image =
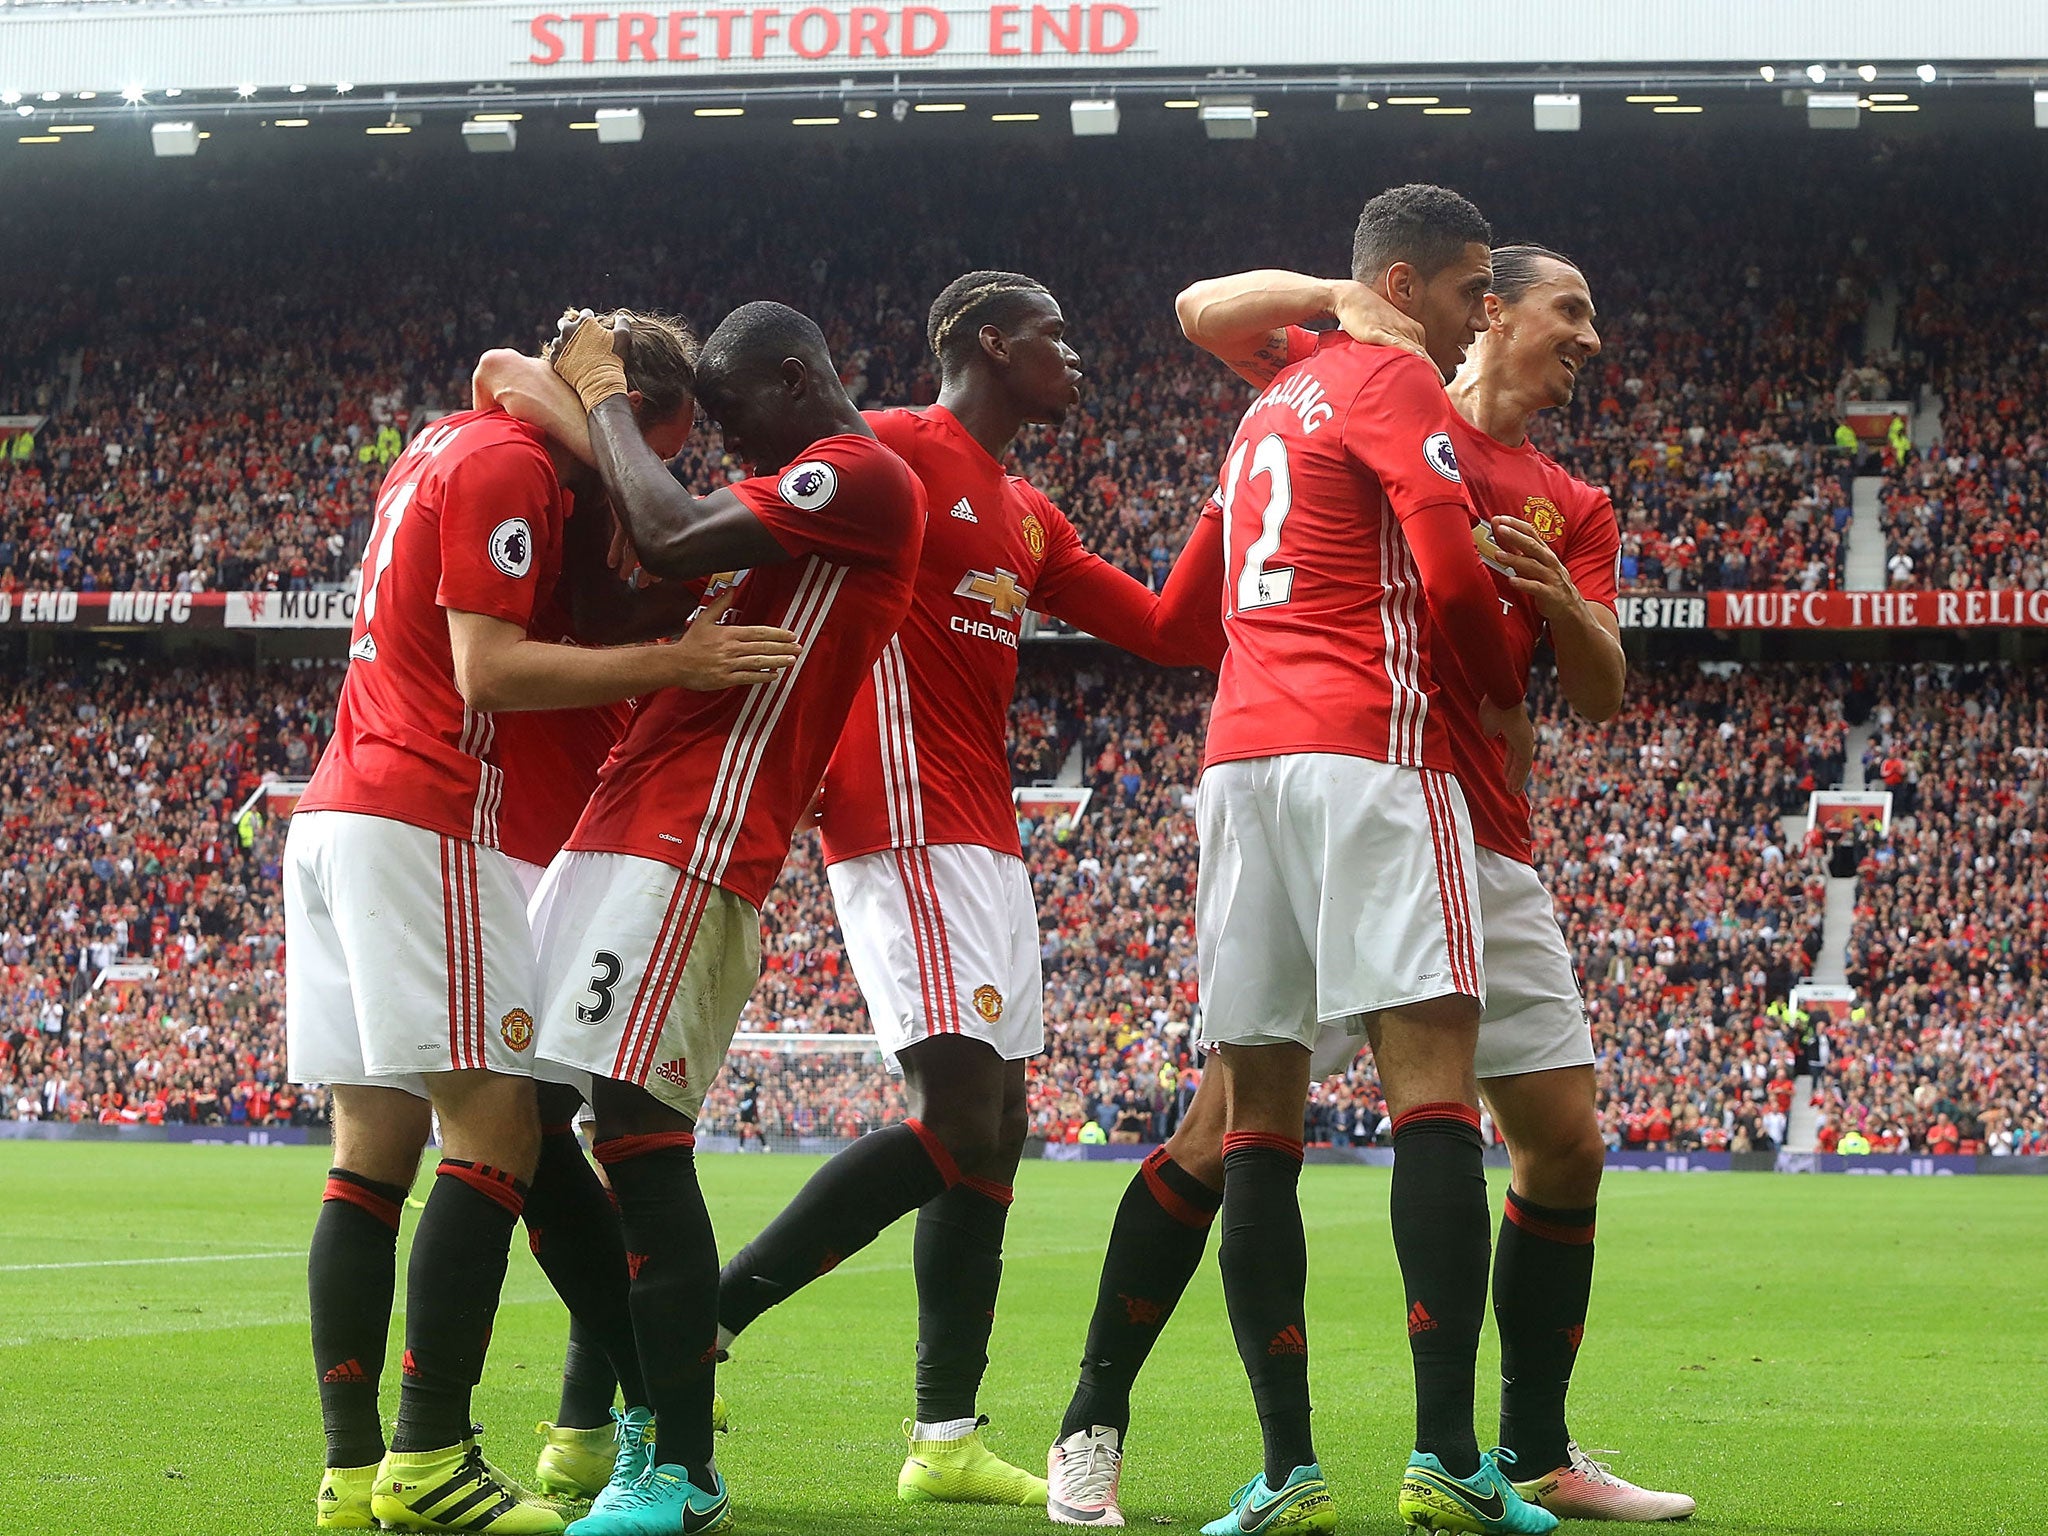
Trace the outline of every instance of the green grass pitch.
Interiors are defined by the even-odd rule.
[[[2042,1468],[2048,1460],[2048,1180],[1614,1175],[1603,1194],[1596,1303],[1573,1397],[1575,1431],[1586,1446],[1615,1448],[1617,1470],[1700,1499],[1692,1529],[1760,1536],[2032,1536],[2048,1518]],[[324,1150],[0,1143],[0,1520],[6,1531],[216,1536],[307,1530],[321,1452],[304,1317],[303,1251],[325,1162]],[[752,1330],[720,1377],[736,1427],[719,1451],[744,1533],[1020,1532],[1047,1528],[1029,1511],[900,1506],[893,1496],[914,1353],[908,1221]],[[1311,1166],[1302,1180],[1311,1251],[1310,1327],[1319,1447],[1347,1533],[1397,1536],[1392,1497],[1407,1444],[1410,1386],[1381,1170]],[[1066,1400],[1109,1223],[1129,1166],[1031,1163],[1022,1172],[984,1406],[994,1449],[1038,1467]],[[1194,1531],[1258,1465],[1255,1425],[1211,1262],[1197,1280],[1141,1383],[1123,1497],[1133,1524]],[[529,1473],[535,1421],[553,1416],[564,1329],[559,1304],[519,1243],[477,1406],[495,1459]],[[726,1250],[750,1236],[816,1165],[814,1158],[706,1157],[703,1177]],[[1491,1413],[1492,1338],[1482,1361],[1482,1413]]]

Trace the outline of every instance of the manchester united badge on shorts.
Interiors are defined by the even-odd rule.
[[[533,1021],[527,1010],[515,1008],[502,1017],[500,1029],[502,1038],[507,1047],[517,1053],[526,1050],[533,1040]]]
[[[985,984],[976,988],[972,995],[972,1002],[977,1012],[986,1023],[993,1025],[1001,1019],[1004,1005],[1002,994],[992,985]]]

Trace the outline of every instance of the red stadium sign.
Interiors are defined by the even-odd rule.
[[[324,589],[304,592],[79,592],[66,590],[21,592],[0,590],[0,628],[352,629],[356,602],[355,590]]]
[[[1622,629],[1823,631],[1830,630],[1874,630],[2048,628],[2048,591],[1890,591],[1727,591],[1698,594],[1627,594],[1618,599],[1617,610]]]

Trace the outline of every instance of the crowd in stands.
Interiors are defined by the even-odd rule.
[[[295,1090],[284,1082],[282,914],[278,881],[283,825],[264,815],[240,813],[265,776],[304,777],[330,726],[338,670],[331,665],[189,666],[139,659],[46,668],[15,675],[0,690],[0,1110],[9,1118],[108,1123],[315,1124],[326,1117],[324,1092]]]
[[[1536,851],[1582,977],[1596,1044],[1602,1125],[1612,1147],[1651,1150],[1766,1150],[1783,1142],[1797,1074],[1815,1071],[1826,1140],[1857,1131],[1878,1146],[2036,1151],[2048,1145],[2044,1034],[2048,708],[2013,669],[1710,667],[1689,663],[1643,669],[1619,718],[1599,729],[1571,719],[1552,686],[1537,689]],[[36,668],[0,694],[0,1103],[11,1118],[118,1123],[318,1124],[326,1098],[283,1082],[280,821],[241,813],[265,776],[302,777],[321,748],[339,675],[335,665],[103,661]],[[1028,1069],[1031,1132],[1052,1140],[1154,1141],[1169,1133],[1201,1077],[1192,900],[1197,855],[1193,803],[1209,684],[1203,674],[1162,672],[1090,647],[1048,645],[1027,655],[1015,710],[1020,785],[1046,782],[1074,763],[1091,801],[1078,819],[1046,807],[1022,828],[1040,913],[1049,1050]],[[842,950],[815,836],[802,834],[764,913],[764,967],[735,1052],[704,1113],[706,1131],[759,1138],[852,1136],[903,1114],[899,1086],[870,1047],[824,1049],[776,1036],[866,1033],[869,1022]],[[1866,773],[1895,792],[1892,832],[1864,847],[1849,975],[1863,1002],[1807,1027],[1786,1001],[1819,952],[1825,846],[1780,822],[1842,776],[1847,712],[1878,725]],[[1312,1140],[1362,1144],[1385,1139],[1385,1108],[1366,1053],[1344,1074],[1318,1085],[1306,1128]]]
[[[1132,183],[1121,158],[1071,143],[985,150],[986,175],[945,175],[951,150],[819,148],[797,161],[744,147],[679,167],[676,196],[638,197],[627,156],[596,163],[522,154],[515,177],[500,164],[389,153],[310,200],[278,163],[217,160],[204,193],[151,178],[82,207],[65,179],[31,168],[16,205],[57,198],[83,237],[61,283],[0,298],[11,346],[0,364],[0,411],[49,416],[25,458],[0,447],[0,588],[288,589],[348,579],[382,468],[426,414],[467,404],[470,365],[490,345],[531,346],[566,299],[681,310],[703,328],[744,298],[779,297],[819,316],[854,396],[866,405],[929,402],[936,388],[923,333],[928,299],[964,268],[996,264],[1040,274],[1063,300],[1090,378],[1075,416],[1023,444],[1019,460],[1106,557],[1156,584],[1205,496],[1247,391],[1179,337],[1170,299],[1185,282],[1226,269],[1283,262],[1321,271],[1340,265],[1362,191],[1410,176],[1447,180],[1476,196],[1503,238],[1538,238],[1585,262],[1607,346],[1538,440],[1577,472],[1611,489],[1622,521],[1624,585],[1651,590],[1840,585],[1848,510],[1835,410],[1869,305],[1895,267],[1861,235],[1869,190],[1897,167],[1846,165],[1801,143],[1777,147],[1765,186],[1742,157],[1702,146],[1535,145],[1508,165],[1481,148],[1389,140],[1358,187],[1334,183],[1321,141],[1274,139],[1247,158],[1198,143],[1153,150],[1188,167]],[[2018,496],[2039,526],[2039,356],[2028,373],[1969,365],[1950,385],[1957,421],[1979,394],[2022,403],[2009,432],[1949,435],[1962,480],[1931,495],[1950,525]],[[771,202],[706,226],[691,196],[754,178],[779,189]],[[1645,177],[1688,191],[1655,221],[1627,215]],[[692,474],[709,483],[737,472],[710,432],[693,449]],[[37,220],[15,219],[0,250],[30,263]],[[1035,217],[1017,187],[1058,187],[1059,217]],[[2018,539],[1972,526],[1969,538],[2009,552]],[[1935,284],[1908,319],[1957,298]],[[1937,167],[1967,151],[1940,144],[1923,153]],[[594,267],[588,230],[602,227],[606,261]],[[1208,207],[1186,206],[1189,184],[1203,185]],[[2007,470],[2017,444],[2030,478]],[[302,257],[324,253],[316,281]]]
[[[1877,710],[1878,731],[1866,757],[1866,783],[1892,789],[1894,819],[1889,835],[1875,840],[1861,858],[1848,969],[1863,1002],[1853,1011],[1831,1018],[1824,1030],[1826,1070],[1819,1087],[1823,1145],[1857,1134],[1879,1149],[2048,1152],[2048,859],[2048,703],[2013,669],[1943,668],[1906,673]]]

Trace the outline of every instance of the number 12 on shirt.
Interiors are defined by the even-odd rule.
[[[1291,597],[1294,567],[1266,565],[1278,553],[1283,528],[1292,505],[1291,480],[1286,442],[1277,434],[1267,434],[1254,445],[1241,443],[1230,456],[1223,481],[1221,501],[1225,555],[1234,548],[1233,528],[1241,475],[1246,500],[1258,495],[1253,482],[1263,475],[1267,481],[1258,534],[1245,551],[1244,561],[1234,578],[1226,576],[1231,613],[1286,604]]]

